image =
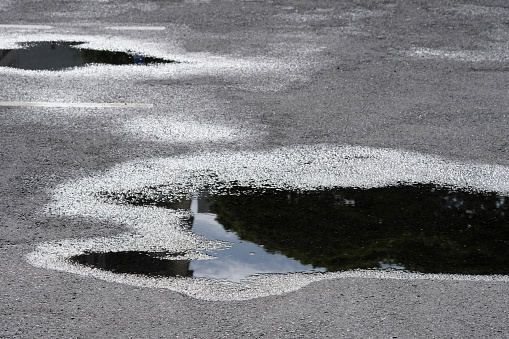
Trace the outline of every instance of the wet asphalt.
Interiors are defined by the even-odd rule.
[[[125,231],[124,225],[67,214],[59,216],[44,213],[45,207],[56,200],[52,192],[65,182],[103,174],[124,163],[216,152],[253,152],[322,144],[364,146],[416,152],[461,162],[508,166],[507,64],[509,45],[508,8],[504,1],[367,1],[356,3],[348,1],[91,1],[78,2],[2,1],[0,5],[0,49],[11,49],[16,42],[61,40],[86,41],[97,48],[134,51],[181,62],[154,68],[98,66],[57,73],[0,69],[1,102],[116,103],[141,103],[152,107],[64,107],[0,106],[0,224],[0,288],[2,292],[0,337],[11,338],[150,338],[260,337],[273,338],[452,338],[507,337],[507,280],[479,281],[472,279],[387,279],[347,277],[317,281],[291,292],[240,301],[211,301],[198,299],[167,289],[142,287],[32,266],[24,257],[40,244],[63,239],[115,236]]]

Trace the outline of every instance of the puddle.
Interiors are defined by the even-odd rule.
[[[186,259],[175,259],[183,254],[173,254],[166,252],[148,252],[126,251],[102,253],[86,253],[72,257],[71,261],[84,265],[96,267],[117,273],[140,274],[150,276],[173,277],[181,276],[184,277],[190,277],[194,274],[189,268],[190,261]]]
[[[44,213],[53,217],[74,218],[124,226],[126,231],[114,236],[63,239],[40,243],[25,258],[33,266],[134,286],[166,289],[204,300],[246,300],[296,291],[312,282],[349,277],[384,279],[478,281],[509,282],[509,234],[507,216],[509,189],[509,166],[454,161],[436,156],[398,150],[324,144],[320,145],[288,147],[256,152],[215,152],[174,157],[135,160],[117,165],[104,173],[67,182],[53,189],[53,201],[44,208]],[[255,274],[237,283],[229,282],[245,274],[241,269],[250,265],[233,266],[218,256],[233,252],[237,245],[206,227],[206,231],[200,230],[202,223],[194,223],[202,217],[218,220],[221,233],[273,253],[298,261],[300,265],[326,269],[324,273]],[[195,266],[197,262],[218,265],[225,279],[179,278],[192,271],[193,277],[203,276]],[[127,270],[138,274],[119,274],[107,267],[108,255],[102,259],[93,253],[114,254],[112,261],[128,262]],[[143,272],[128,267],[135,261],[144,260],[147,255],[156,268]],[[168,273],[171,261],[187,260],[185,273]],[[204,191],[211,193],[191,202],[185,196]],[[255,260],[260,254],[246,251],[244,257]],[[80,255],[87,264],[75,263]],[[180,206],[170,205],[175,200],[180,200]],[[101,261],[104,269],[93,263]],[[198,236],[193,232],[200,232],[206,236]],[[497,192],[483,194],[471,192]]]
[[[35,42],[20,43],[18,49],[6,49],[0,50],[0,66],[29,70],[61,70],[95,64],[122,65],[144,65],[160,63],[175,63],[175,61],[143,56],[132,53],[119,52],[81,48],[79,47],[85,42],[63,41],[39,41]]]
[[[230,245],[216,250],[202,251],[212,259],[199,260],[185,259],[186,253],[129,252],[87,253],[69,258],[72,261],[81,264],[119,273],[141,274],[150,276],[175,277],[179,276],[184,277],[206,278],[238,282],[251,276],[259,274],[305,272],[325,272],[326,269],[306,264],[280,253],[265,249],[264,245],[242,239],[235,231],[228,230],[221,224],[216,221],[217,215],[210,213],[216,198],[203,194],[191,201],[170,202],[156,201],[138,197],[126,197],[130,204],[139,206],[148,204],[171,209],[191,209],[193,215],[188,221],[188,230],[204,236],[212,240],[222,240]]]
[[[221,195],[212,200],[211,211],[217,214],[218,220],[227,230],[236,232],[241,239],[263,245],[269,252],[278,252],[307,264],[333,271],[374,268],[404,269],[424,273],[482,274],[509,274],[509,205],[506,198],[495,194],[484,194],[440,188],[432,185],[416,185],[365,189],[343,188],[303,192],[270,189],[258,190],[237,188],[228,195]]]
[[[76,256],[71,259],[79,263],[117,272],[167,276],[201,277],[239,281],[253,275],[266,273],[313,272],[333,272],[357,269],[405,270],[423,273],[484,274],[509,274],[509,200],[500,195],[475,193],[428,185],[412,185],[364,189],[346,188],[306,191],[284,190],[273,188],[260,188],[236,187],[212,195],[204,194],[192,201],[169,202],[167,197],[152,199],[142,194],[123,196],[123,201],[133,205],[151,205],[174,209],[191,209],[194,215],[189,221],[189,229],[205,237],[230,242],[231,246],[206,253],[216,258],[208,260],[172,260],[172,256],[178,256],[183,254],[129,252],[93,253]]]

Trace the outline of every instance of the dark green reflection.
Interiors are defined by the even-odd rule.
[[[506,198],[491,194],[472,193],[425,185],[421,186],[402,186],[365,189],[341,188],[326,190],[300,192],[270,188],[258,189],[238,187],[223,195],[218,195],[210,198],[210,212],[217,215],[217,221],[228,230],[236,232],[241,239],[263,245],[268,251],[280,253],[316,267],[325,267],[328,271],[381,267],[381,263],[397,264],[408,270],[426,273],[493,274],[509,274],[509,236],[508,203]]]
[[[143,56],[132,53],[99,50],[80,48],[80,46],[84,42],[66,41],[39,41],[20,44],[20,49],[0,50],[0,66],[16,68],[28,70],[59,70],[93,64],[126,65],[133,64],[142,65],[160,63],[173,63],[176,61]]]

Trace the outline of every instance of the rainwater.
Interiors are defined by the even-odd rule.
[[[13,49],[6,49],[0,50],[0,67],[8,67],[29,70],[62,70],[94,64],[123,65],[135,64],[140,65],[144,65],[160,63],[173,63],[177,61],[156,58],[130,53],[91,49],[79,47],[85,42],[65,41],[40,41],[36,42],[21,43],[19,48]]]
[[[208,253],[216,258],[208,260],[191,260],[179,259],[180,253],[143,253],[135,252],[87,253],[73,258],[75,262],[118,272],[150,275],[200,277],[238,281],[255,274],[270,273],[341,271],[356,269],[398,269],[426,273],[477,274],[509,274],[509,198],[492,193],[476,193],[431,185],[403,185],[368,189],[340,188],[306,191],[285,190],[274,188],[233,187],[224,192],[213,194],[204,193],[189,205],[195,216],[190,221],[191,230],[212,239],[229,241],[233,246]],[[140,203],[139,196],[126,199],[133,204],[152,204],[165,208],[173,208],[161,202],[145,199]]]

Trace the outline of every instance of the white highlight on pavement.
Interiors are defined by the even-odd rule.
[[[200,123],[192,121],[179,121],[173,117],[162,116],[158,117],[139,117],[128,120],[121,126],[120,131],[125,131],[138,138],[144,140],[166,142],[206,142],[229,141],[237,140],[243,137],[249,136],[248,131],[234,127],[230,127],[212,123]]]
[[[152,108],[154,104],[130,103],[82,103],[60,102],[27,102],[10,101],[6,102],[0,102],[0,106],[17,107],[47,107],[80,108]]]
[[[44,210],[47,215],[103,221],[126,226],[128,231],[117,236],[82,239],[66,239],[38,244],[34,252],[28,254],[27,259],[33,266],[73,273],[136,286],[164,288],[197,298],[208,300],[243,300],[295,291],[314,281],[347,277],[398,279],[464,280],[509,282],[509,275],[481,276],[395,272],[384,272],[369,270],[307,274],[270,274],[253,276],[238,283],[226,283],[214,280],[195,278],[150,277],[130,274],[119,274],[72,263],[67,258],[88,252],[143,251],[195,252],[199,249],[213,249],[223,246],[220,242],[211,241],[187,231],[182,227],[183,217],[188,216],[189,211],[165,209],[149,206],[118,205],[98,199],[97,192],[141,192],[148,187],[159,187],[161,191],[154,193],[171,195],[190,194],[206,187],[218,187],[233,182],[241,186],[262,187],[267,186],[306,190],[339,186],[365,188],[380,187],[402,183],[428,183],[478,191],[496,192],[503,195],[509,194],[509,167],[503,166],[454,161],[435,156],[398,150],[324,144],[311,146],[286,147],[268,151],[207,153],[168,158],[137,160],[120,164],[103,173],[61,184],[52,191],[54,201]]]
[[[41,25],[32,25],[12,24],[0,24],[0,28],[19,29],[53,29],[53,26]]]
[[[104,29],[117,30],[128,30],[149,31],[161,31],[167,28],[163,26],[109,26]],[[34,25],[12,24],[0,24],[0,28],[17,29],[53,29],[53,26],[45,25]]]
[[[148,31],[152,30],[157,31],[161,31],[166,29],[166,27],[162,26],[108,26],[110,27],[106,27],[106,29],[115,30],[129,30]]]
[[[33,41],[82,41],[87,43],[79,47],[99,50],[116,51],[142,55],[169,60],[179,61],[174,63],[148,65],[144,68],[137,65],[104,65],[100,64],[55,71],[47,70],[27,70],[8,67],[0,67],[0,74],[19,76],[38,77],[49,79],[64,77],[79,77],[81,81],[92,78],[95,82],[100,72],[102,78],[111,80],[118,79],[160,80],[164,81],[184,79],[198,75],[203,76],[234,78],[236,83],[235,87],[260,92],[269,92],[278,91],[293,83],[307,79],[310,74],[307,69],[314,61],[308,58],[309,53],[315,53],[315,49],[308,47],[303,51],[291,56],[288,60],[272,57],[258,57],[246,58],[230,57],[205,53],[189,53],[176,43],[157,43],[148,39],[134,39],[123,37],[110,38],[106,36],[96,35],[70,34],[55,34],[51,32],[42,31],[22,36],[10,34],[7,30],[0,30],[0,49],[16,49],[21,44]],[[303,63],[296,62],[296,58],[302,59]]]
[[[494,49],[483,51],[471,51],[465,50],[455,51],[427,48],[419,48],[415,47],[405,53],[412,57],[415,57],[425,59],[442,59],[458,61],[475,62],[491,61],[500,62],[506,62],[509,58],[505,48]]]

